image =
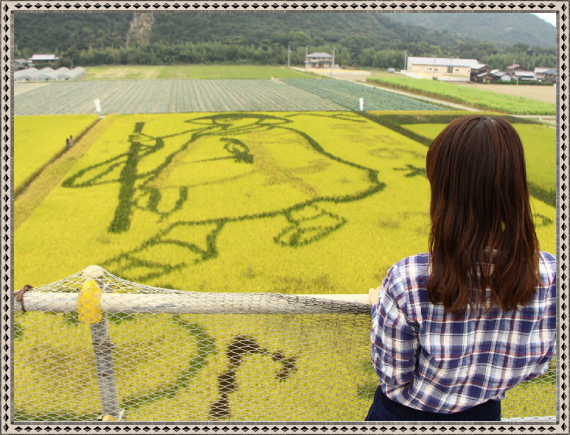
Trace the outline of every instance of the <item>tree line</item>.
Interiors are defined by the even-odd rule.
[[[176,44],[152,43],[143,47],[123,47],[89,48],[82,50],[71,48],[59,54],[61,59],[58,66],[135,65],[223,64],[246,64],[303,66],[306,52],[324,52],[332,54],[334,49],[335,63],[345,67],[368,67],[383,69],[391,68],[404,69],[406,56],[465,58],[473,58],[495,69],[503,70],[512,63],[517,63],[530,70],[536,67],[556,67],[556,54],[554,50],[516,46],[499,49],[490,49],[489,44],[483,44],[483,48],[475,46],[473,51],[461,50],[442,51],[440,46],[430,46],[424,43],[422,47],[392,48],[377,48],[369,47],[358,49],[340,44],[311,45],[299,46],[270,44],[266,45],[257,45],[229,44],[216,41],[209,42]]]

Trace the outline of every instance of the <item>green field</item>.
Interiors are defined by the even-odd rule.
[[[14,151],[15,164],[14,177],[14,189],[16,194],[48,163],[66,148],[66,140],[70,135],[76,138],[98,118],[93,115],[67,115],[55,118],[39,116],[16,117],[14,122],[15,136],[19,139]]]
[[[111,80],[126,79],[130,80],[153,79],[267,79],[274,78],[278,79],[299,78],[313,78],[312,74],[307,74],[294,70],[282,67],[248,65],[238,66],[196,65],[164,66],[145,66],[133,65],[131,66],[95,66],[86,68],[87,74],[84,80]]]
[[[556,115],[556,105],[540,102],[522,97],[494,93],[490,91],[469,88],[442,81],[410,78],[406,77],[386,77],[379,76],[366,79],[369,83],[407,91],[448,101],[482,109],[504,113],[522,115]]]
[[[97,263],[118,277],[147,285],[200,292],[234,293],[261,292],[292,294],[363,293],[380,284],[389,266],[407,256],[427,250],[430,187],[425,174],[425,157],[431,137],[439,127],[464,112],[287,112],[264,112],[110,115],[96,124],[85,137],[53,164],[15,202],[14,287],[52,283]],[[369,361],[369,316],[304,316],[114,315],[109,317],[120,400],[131,421],[247,420],[363,420],[377,382]],[[92,367],[91,339],[88,326],[78,323],[76,315],[28,313],[15,315],[16,420],[87,420],[96,418],[97,382]],[[551,378],[515,388],[503,405],[503,416],[555,415],[555,382]],[[556,208],[538,198],[532,198],[541,249],[556,253]],[[555,154],[550,130],[522,121],[517,126],[530,152],[552,159]],[[533,169],[548,187],[553,175],[537,166]],[[29,135],[15,136],[16,147],[32,147]],[[520,405],[529,394],[542,396],[532,407]],[[238,365],[232,357],[231,346],[245,349]],[[47,116],[42,120],[55,125],[62,117]]]
[[[99,99],[101,106],[101,114],[172,113],[205,112],[292,111],[359,111],[359,98],[364,98],[365,110],[445,110],[440,106],[366,86],[339,80],[276,79],[270,80],[253,79],[235,80],[223,79],[201,80],[119,80],[60,82],[23,92],[16,100],[14,109],[16,116],[29,115],[95,114],[94,100]],[[15,86],[26,88],[27,83]]]

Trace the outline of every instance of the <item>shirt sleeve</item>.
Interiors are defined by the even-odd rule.
[[[411,383],[416,366],[417,353],[419,345],[417,333],[409,324],[405,307],[405,280],[400,276],[397,266],[392,266],[382,284],[378,302],[372,307],[371,358],[376,372],[381,382],[393,386],[400,386]]]
[[[550,254],[546,253],[542,253],[541,278],[543,284],[547,289],[545,317],[540,328],[538,328],[541,333],[540,340],[543,346],[547,347],[547,351],[540,362],[536,366],[527,376],[524,380],[530,380],[545,374],[550,367],[552,359],[557,353],[557,315],[556,308],[557,304],[556,291],[556,258]]]

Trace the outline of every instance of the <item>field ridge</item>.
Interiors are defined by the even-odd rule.
[[[53,189],[59,185],[75,161],[83,156],[91,146],[107,129],[111,125],[113,121],[112,117],[102,118],[98,118],[81,136],[76,139],[75,143],[69,150],[65,150],[43,168],[15,198],[14,211],[14,231],[16,231],[45,199]]]
[[[64,154],[70,150],[62,146],[62,149],[56,154],[48,161],[42,166],[33,173],[20,185],[14,189],[14,198],[17,199],[28,187],[44,170],[59,159]],[[86,127],[74,140],[75,143],[79,142],[83,136],[91,130],[97,123],[100,119],[95,119],[93,123]]]

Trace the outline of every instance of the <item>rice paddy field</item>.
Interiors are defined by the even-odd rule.
[[[548,204],[555,205],[556,185],[556,154],[553,150],[556,142],[556,131],[546,125],[534,124],[515,124],[515,127],[522,141],[525,154],[527,169],[527,176],[530,184],[530,188],[537,197],[542,197]],[[402,127],[431,141],[444,129],[446,124],[411,124],[402,126]]]
[[[16,165],[14,172],[14,189],[17,193],[44,167],[53,159],[64,151],[66,147],[66,140],[71,136],[76,138],[98,119],[93,115],[65,115],[56,118],[43,116],[21,117],[15,123],[15,136],[25,138],[21,146],[15,147],[14,154]]]
[[[243,65],[226,66],[208,65],[171,65],[155,66],[128,65],[124,66],[101,66],[87,67],[85,80],[115,80],[119,79],[132,80],[155,79],[199,79],[203,80],[216,79],[265,79],[312,78],[312,75],[281,67]]]
[[[367,293],[369,288],[379,286],[388,268],[403,257],[427,250],[429,226],[429,185],[425,173],[425,156],[432,137],[449,121],[465,114],[372,90],[360,95],[360,86],[336,80],[278,81],[211,81],[207,84],[159,81],[171,87],[166,95],[179,103],[168,103],[163,89],[151,81],[99,82],[92,88],[65,83],[59,94],[75,96],[41,108],[43,121],[56,127],[66,112],[93,115],[88,103],[106,88],[115,113],[106,112],[70,151],[49,164],[15,202],[15,288],[58,281],[96,263],[118,277],[149,286],[195,292],[311,294]],[[120,403],[132,420],[174,420],[297,420],[359,421],[364,419],[377,382],[369,361],[368,315],[300,318],[281,316],[162,316],[126,315],[110,317]],[[16,314],[15,403],[17,420],[94,420],[96,387],[88,327],[71,314],[45,314],[29,312]],[[531,197],[542,250],[556,253],[556,208],[547,194],[556,181],[549,162],[555,162],[556,144],[551,132],[527,121],[509,118],[520,132],[527,154],[544,156],[545,164],[528,163],[530,180],[542,189]],[[545,379],[514,388],[503,404],[503,417],[556,415],[556,383],[553,368]],[[28,112],[45,92],[55,92],[55,83],[16,96],[16,115]],[[18,128],[35,129],[43,125],[26,116],[16,116],[15,150],[33,147],[32,134],[20,135]],[[382,110],[354,111],[350,97],[361,98]],[[192,89],[201,92],[182,102],[180,89]],[[528,395],[541,397],[529,406]],[[133,91],[155,87],[155,92]]]

